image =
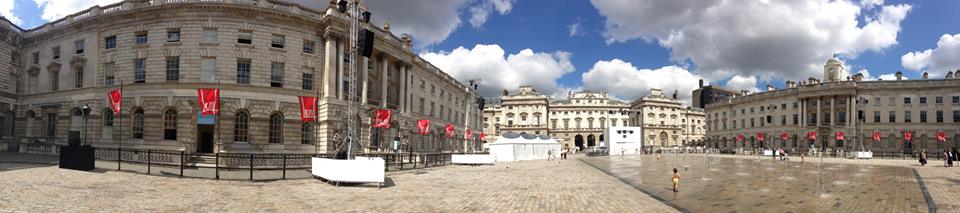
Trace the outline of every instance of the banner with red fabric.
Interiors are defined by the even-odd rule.
[[[417,124],[418,129],[418,134],[422,135],[426,135],[429,134],[430,131],[429,126],[430,120],[424,119],[420,120],[419,119]]]
[[[451,124],[447,124],[445,128],[446,134],[446,136],[451,138],[454,137],[454,133],[455,129],[453,125]]]
[[[316,97],[306,96],[299,96],[300,109],[301,119],[302,122],[311,122],[317,120],[318,100]]]
[[[374,128],[390,128],[391,112],[390,110],[385,109],[381,109],[376,111],[375,112],[374,120],[372,126]]]
[[[757,140],[761,142],[762,142],[766,139],[765,138],[763,133],[757,133],[756,136]]]
[[[808,139],[809,140],[816,140],[816,132],[812,131],[810,133],[809,131],[807,135]]]
[[[469,128],[465,128],[465,132],[464,136],[465,134],[464,138],[469,139],[472,137],[472,133],[470,129]]]
[[[740,133],[739,135],[738,133],[737,139],[736,137],[737,142],[742,142],[744,139],[744,137],[742,133]]]
[[[842,132],[837,132],[834,134],[836,134],[835,136],[836,140],[845,140],[844,133]]]
[[[120,114],[122,103],[122,93],[121,89],[117,89],[111,91],[107,93],[110,102],[110,106],[114,113],[115,114]]]
[[[484,141],[485,139],[485,135],[486,137],[485,133],[480,133],[480,136],[479,137],[481,141]]]
[[[787,132],[782,132],[781,135],[781,139],[785,141],[788,140],[789,136]]]
[[[936,135],[936,137],[937,141],[941,142],[945,142],[947,140],[945,132],[941,131],[938,131]]]
[[[199,102],[201,110],[201,115],[217,115],[219,112],[219,104],[220,90],[218,89],[202,88],[197,90],[198,94]]]
[[[872,135],[872,138],[874,142],[880,142],[881,140],[881,133],[878,131],[874,131]]]
[[[903,139],[906,141],[912,141],[912,132],[906,131],[904,131],[903,134]]]

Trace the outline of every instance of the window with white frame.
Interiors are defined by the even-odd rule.
[[[274,34],[272,36],[271,43],[271,47],[278,48],[284,48],[285,44],[285,37],[284,35]]]
[[[237,43],[244,44],[252,44],[252,40],[253,36],[252,35],[252,31],[244,30],[240,30],[238,34],[238,38]]]
[[[167,30],[167,42],[180,42],[181,38],[181,33],[179,28],[173,28]]]
[[[250,84],[250,78],[251,60],[249,59],[238,59],[237,66],[237,83],[240,84]]]
[[[205,57],[201,59],[201,82],[215,82],[216,80],[216,58],[210,57]]]
[[[234,132],[234,142],[249,142],[249,115],[244,111],[237,112],[235,117]]]
[[[79,40],[75,41],[75,53],[78,54],[83,54],[85,51],[85,45],[84,40]]]
[[[314,77],[314,69],[309,67],[303,67],[304,70],[302,74],[302,89],[305,90],[311,90],[313,89]]]
[[[114,75],[115,63],[113,62],[109,62],[104,64],[104,85],[105,85],[109,86],[114,85]]]
[[[134,60],[135,74],[135,82],[133,83],[145,83],[146,72],[146,68],[145,59],[141,58],[142,59],[136,59]]]
[[[177,140],[177,129],[176,125],[177,121],[177,112],[173,109],[168,109],[164,111],[163,116],[164,138],[164,140]]]
[[[179,79],[180,63],[179,57],[175,56],[176,57],[167,57],[166,60],[166,80],[169,81],[178,81]]]
[[[271,65],[271,87],[283,87],[283,85],[284,63],[280,62],[272,62]]]
[[[138,139],[143,139],[144,133],[144,113],[142,109],[136,109],[133,114],[133,123],[132,132],[133,138]]]
[[[277,112],[270,115],[269,134],[269,143],[274,144],[283,144],[283,117],[281,113]]]
[[[306,53],[314,53],[315,47],[316,42],[311,40],[306,40],[306,38],[303,42],[303,52]]]
[[[208,43],[212,44],[218,42],[218,35],[217,28],[204,28],[203,31],[203,38],[204,43]]]
[[[75,80],[75,88],[82,88],[83,86],[83,67],[81,66],[82,67],[77,67],[74,74]]]
[[[148,42],[148,32],[146,31],[140,31],[135,33],[135,44],[140,45],[147,44]]]
[[[302,132],[301,140],[301,144],[314,144],[314,128],[313,123],[302,123],[301,126],[301,134]]]

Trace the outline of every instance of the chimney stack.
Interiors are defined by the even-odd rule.
[[[796,87],[796,83],[793,81],[789,80],[785,83],[788,89],[789,88],[794,88]]]
[[[922,79],[925,80],[929,79],[928,78],[928,73],[926,72],[925,71],[922,75]]]
[[[901,71],[899,71],[895,73],[896,79],[896,80],[900,81],[898,80],[902,80],[903,75]]]
[[[704,86],[704,81],[703,79],[699,79],[699,88],[703,88]]]
[[[777,89],[773,86],[769,84],[767,84],[767,91],[773,91]]]
[[[949,78],[953,77],[954,74],[953,71],[948,71],[948,72],[945,77],[945,79],[951,79]]]

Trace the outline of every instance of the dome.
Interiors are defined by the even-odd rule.
[[[835,57],[829,59],[828,60],[826,63],[827,64],[842,64],[842,62],[838,59]]]

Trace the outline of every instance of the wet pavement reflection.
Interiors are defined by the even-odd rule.
[[[665,155],[659,161],[653,156],[639,156],[582,158],[581,160],[616,177],[645,192],[677,207],[694,212],[908,212],[927,212],[927,205],[912,168],[848,164],[818,164],[815,159],[808,158],[805,163],[794,161],[782,161],[769,158],[745,159],[725,158],[691,155]],[[672,192],[672,168],[677,168],[681,176],[679,192]]]

